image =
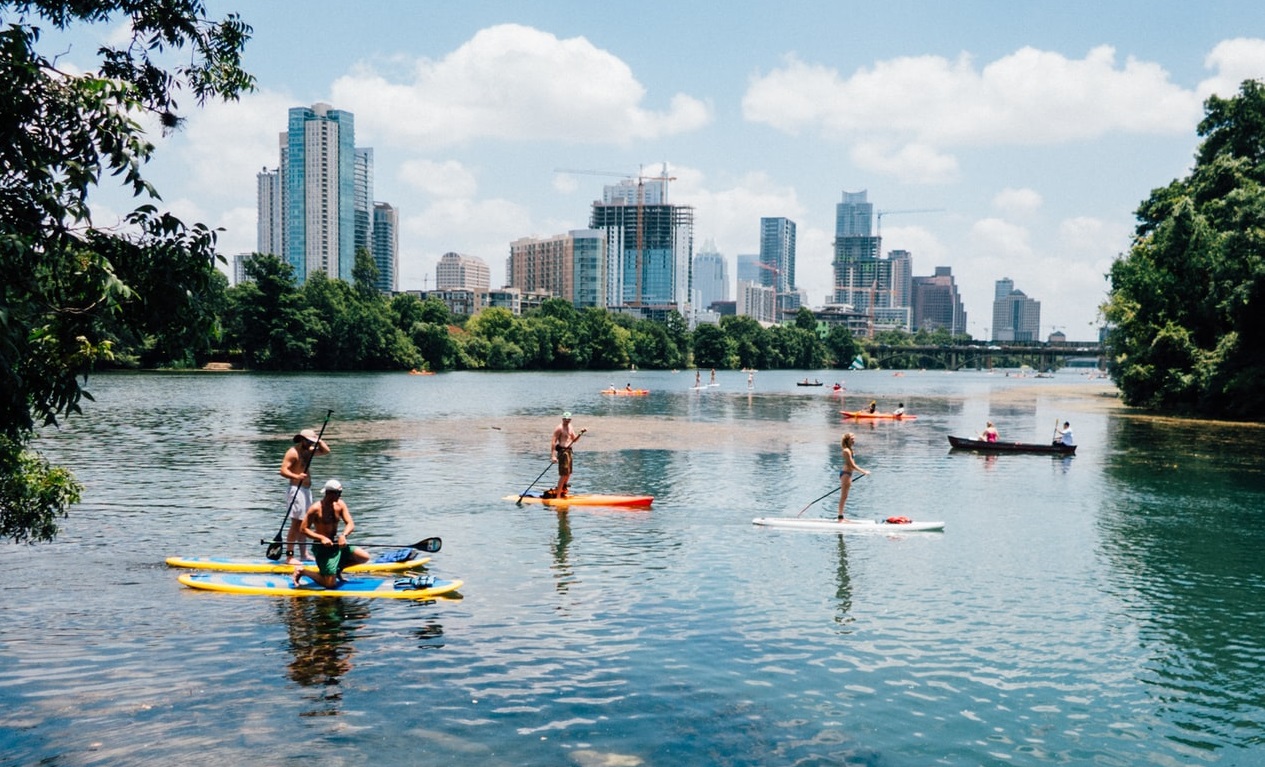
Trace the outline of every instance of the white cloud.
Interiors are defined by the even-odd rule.
[[[1036,191],[1029,188],[1005,188],[993,197],[992,203],[994,207],[1009,215],[1016,216],[1028,216],[1040,209],[1043,203],[1043,197]]]
[[[1265,78],[1265,40],[1253,38],[1237,38],[1223,41],[1215,46],[1205,59],[1205,67],[1217,71],[1214,76],[1201,82],[1197,88],[1198,95],[1202,98],[1215,94],[1227,99],[1237,94],[1240,85],[1244,80]]]
[[[956,173],[956,159],[944,150],[959,147],[1006,145],[1050,145],[1095,138],[1112,133],[1179,135],[1190,131],[1200,117],[1200,97],[1172,83],[1167,72],[1157,64],[1129,58],[1120,64],[1112,47],[1100,45],[1080,60],[1027,46],[979,68],[966,53],[953,60],[933,55],[889,59],[845,77],[835,70],[789,57],[780,68],[753,78],[743,98],[743,117],[793,135],[811,131],[829,139],[857,144],[853,159],[867,168],[926,183],[950,180]]]
[[[392,71],[384,74],[367,61],[333,83],[331,95],[336,104],[357,114],[358,128],[367,141],[385,145],[410,145],[423,149],[462,144],[482,137],[506,140],[552,140],[582,143],[625,144],[635,140],[652,139],[696,130],[711,120],[710,108],[704,102],[684,94],[675,94],[664,112],[642,107],[647,92],[623,61],[580,37],[563,40],[546,32],[516,24],[504,24],[480,30],[469,41],[440,60],[391,61]]]
[[[299,106],[292,97],[275,91],[261,90],[234,102],[209,101],[204,107],[191,113],[184,129],[167,140],[169,145],[158,152],[165,159],[177,163],[200,198],[254,199],[256,192],[256,174],[263,168],[275,169],[280,163],[279,135],[285,131],[289,108]]]
[[[503,284],[505,260],[509,253],[509,243],[533,231],[529,210],[520,204],[501,199],[478,200],[468,199],[442,199],[413,215],[405,215],[401,223],[401,241],[411,243],[409,248],[401,247],[399,289],[419,289],[434,286],[434,267],[443,253],[452,251],[481,258],[488,264],[494,287]]]
[[[470,198],[476,194],[478,185],[475,175],[460,163],[452,160],[441,162],[419,159],[405,161],[399,165],[398,178],[408,186],[435,197]]]
[[[978,221],[971,227],[971,241],[979,253],[1001,259],[1027,258],[1032,256],[1033,252],[1029,243],[1030,235],[1028,229],[996,218],[986,218]]]

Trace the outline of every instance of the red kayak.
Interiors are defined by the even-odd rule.
[[[537,503],[549,506],[601,506],[631,508],[646,508],[651,506],[655,497],[647,495],[615,495],[593,494],[573,494],[563,498],[543,498],[537,495],[526,495],[521,498],[522,502],[531,503]],[[504,500],[519,501],[519,496],[504,496]]]
[[[917,415],[876,412],[872,413],[867,411],[841,411],[839,412],[847,418],[860,419],[878,419],[901,420],[917,420]]]

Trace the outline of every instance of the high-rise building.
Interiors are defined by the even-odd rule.
[[[572,230],[566,234],[543,238],[526,237],[512,242],[506,268],[508,286],[526,293],[545,292],[572,302],[577,308],[604,307],[605,294],[606,242],[604,233],[596,230]]]
[[[354,137],[354,116],[349,112],[335,109],[323,102],[309,107],[290,108],[282,160],[285,212],[285,258],[293,266],[300,283],[316,272],[351,282],[354,264],[356,234],[355,227],[356,157]]]
[[[449,252],[442,256],[436,267],[436,288],[440,290],[464,289],[486,291],[490,289],[490,271],[486,263],[478,257]]]
[[[737,284],[736,314],[749,316],[764,324],[771,324],[777,321],[778,309],[776,292],[772,287],[768,287],[751,282],[739,280]]]
[[[891,305],[896,307],[911,306],[912,296],[911,297],[913,270],[912,255],[908,250],[890,250],[886,256],[891,266],[891,280],[892,286]]]
[[[867,191],[854,193],[843,192],[843,201],[836,206],[836,235],[834,241],[834,303],[850,305],[856,310],[873,316],[898,317],[901,313],[881,312],[875,310],[902,308],[895,302],[892,260],[880,258],[881,238],[873,234],[873,204],[866,200]]]
[[[778,295],[791,293],[795,287],[796,223],[784,217],[761,217],[760,222],[760,246],[759,261],[762,272],[760,284],[773,288]]]
[[[357,252],[363,249],[373,252],[373,230],[374,212],[373,189],[373,148],[355,148],[354,186],[354,248]]]
[[[654,178],[627,179],[619,184],[605,186],[602,200],[593,204],[589,228],[604,232],[606,243],[606,305],[611,308],[628,307],[649,315],[666,310],[676,310],[686,317],[690,316],[693,221],[693,207],[668,204],[668,176]]]
[[[279,169],[270,170],[265,167],[257,175],[257,243],[256,252],[280,257],[284,255],[283,224],[283,188],[281,175]]]
[[[714,241],[708,239],[693,259],[693,276],[698,309],[706,309],[716,302],[729,300],[729,277],[726,259],[716,248]]]
[[[1039,340],[1040,314],[1040,302],[1028,297],[1020,290],[1013,288],[1013,281],[1007,278],[997,281],[995,287],[996,298],[993,303],[993,317],[992,340],[1026,342]],[[1002,293],[1008,288],[1008,292]]]
[[[932,276],[912,276],[911,304],[911,329],[916,330],[945,328],[953,335],[960,335],[966,332],[967,317],[950,268],[946,266],[937,266]]]
[[[760,284],[762,274],[764,270],[760,268],[760,259],[759,254],[738,254],[736,257],[736,267],[735,276],[737,281],[745,281]]]
[[[378,289],[385,293],[395,293],[398,289],[399,268],[398,225],[399,217],[398,210],[386,202],[376,202],[373,208],[372,242],[371,253],[378,272]]]

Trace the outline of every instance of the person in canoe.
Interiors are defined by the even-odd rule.
[[[1069,422],[1065,421],[1060,429],[1056,429],[1053,444],[1058,445],[1060,444],[1070,446],[1075,445],[1074,435]]]
[[[837,508],[837,521],[845,522],[845,508],[851,485],[853,473],[858,472],[867,476],[870,472],[859,467],[855,462],[853,451],[855,437],[853,433],[849,432],[844,434],[841,440],[842,449],[843,467],[839,474],[841,492]]]
[[[286,507],[289,511],[290,524],[286,539],[287,543],[287,565],[297,565],[307,558],[307,541],[300,534],[303,519],[308,509],[313,504],[309,469],[312,458],[318,455],[326,455],[331,452],[327,443],[312,429],[305,429],[293,436],[293,444],[285,453],[279,472],[289,483],[286,496]],[[297,542],[299,555],[295,558],[295,546]]]
[[[342,570],[349,566],[368,562],[371,556],[362,549],[351,547],[345,540],[355,528],[355,523],[347,505],[341,498],[343,487],[337,479],[330,479],[324,486],[322,499],[307,509],[302,524],[302,534],[315,541],[312,547],[317,567],[314,569],[296,566],[293,573],[293,582],[297,587],[305,576],[327,589],[337,588]],[[340,522],[344,525],[342,532],[338,530]]]
[[[899,418],[903,416],[905,412],[905,407],[903,402],[900,402],[897,407],[892,413],[892,415]]]
[[[867,408],[867,412],[872,414],[877,412],[877,404],[876,400],[872,400],[869,404]]]
[[[992,442],[997,442],[999,438],[999,434],[992,421],[987,421],[985,430],[978,436],[981,441]]]
[[[569,480],[572,473],[573,459],[573,445],[587,430],[583,429],[576,433],[571,426],[571,412],[563,412],[560,425],[555,428],[552,435],[550,447],[551,462],[558,464],[558,481],[556,486],[542,493],[542,498],[566,498],[569,491]]]

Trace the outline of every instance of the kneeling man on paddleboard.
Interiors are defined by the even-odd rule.
[[[303,519],[301,533],[315,541],[312,547],[317,566],[316,570],[297,566],[292,574],[296,587],[305,575],[321,586],[330,589],[338,587],[340,573],[346,567],[367,562],[370,558],[368,552],[346,544],[346,538],[356,527],[348,506],[341,498],[342,486],[338,480],[332,479],[325,484],[323,498],[308,509]],[[338,531],[340,521],[344,526],[342,533]]]

